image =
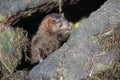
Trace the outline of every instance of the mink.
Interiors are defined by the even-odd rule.
[[[38,31],[36,33],[33,37],[31,41],[31,49],[30,56],[31,62],[32,64],[41,62],[44,59],[50,54],[56,50],[56,49],[60,48],[60,46],[64,43],[62,34],[65,34],[71,31],[72,29],[72,28],[67,20],[63,15],[55,13],[53,13],[48,15],[44,18],[43,19],[39,27],[38,26]]]

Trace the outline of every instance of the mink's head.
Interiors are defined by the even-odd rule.
[[[49,31],[50,32],[58,34],[62,34],[70,32],[72,30],[72,26],[70,26],[69,22],[64,18],[66,17],[64,17],[60,14],[59,14],[54,13],[52,14],[47,15],[44,19],[45,20],[45,24],[47,24],[47,28]],[[47,22],[46,23],[46,21],[47,21]]]

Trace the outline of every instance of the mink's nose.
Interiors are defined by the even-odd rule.
[[[73,27],[70,25],[68,26],[68,30],[72,30]]]
[[[66,30],[65,33],[71,33],[73,29],[74,28],[70,25],[69,25]]]

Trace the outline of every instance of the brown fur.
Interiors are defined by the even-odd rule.
[[[31,53],[30,55],[32,64],[33,63],[38,63],[38,62],[43,60],[45,58],[50,54],[60,47],[62,44],[63,43],[62,38],[62,34],[70,31],[72,27],[68,24],[68,22],[62,15],[58,14],[54,14],[56,13],[52,14],[51,14],[45,17],[42,22],[36,34],[33,38],[31,42]]]

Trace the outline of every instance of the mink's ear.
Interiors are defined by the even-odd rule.
[[[55,23],[55,20],[51,18],[48,19],[48,24],[52,24]]]

